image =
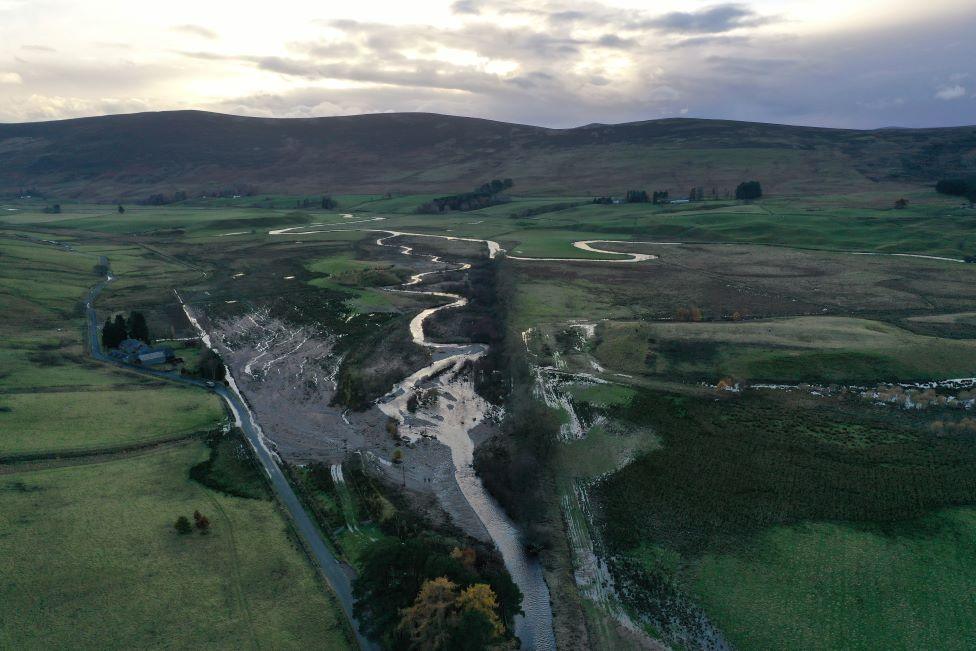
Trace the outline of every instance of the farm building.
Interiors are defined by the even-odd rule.
[[[110,352],[110,355],[122,361],[147,365],[152,365],[164,363],[174,358],[174,353],[172,349],[168,347],[163,347],[155,348],[148,345],[141,341],[133,339],[126,339],[119,344],[118,348]]]

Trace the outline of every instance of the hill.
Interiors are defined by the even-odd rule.
[[[210,192],[222,188],[249,184],[262,193],[361,193],[466,190],[490,178],[513,177],[520,193],[620,193],[630,187],[669,189],[683,193],[694,185],[723,192],[745,179],[759,178],[768,192],[789,193],[859,191],[884,183],[930,183],[943,176],[976,170],[976,127],[855,131],[713,120],[675,119],[554,129],[435,114],[409,113],[299,119],[252,118],[193,111],[179,111],[95,117],[60,121],[0,125],[0,193],[15,193],[26,187],[57,197],[95,200],[138,199],[155,192]]]

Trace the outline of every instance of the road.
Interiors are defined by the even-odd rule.
[[[279,502],[285,508],[316,566],[334,593],[355,634],[359,647],[365,651],[371,651],[380,648],[362,634],[353,612],[354,600],[349,568],[333,555],[317,527],[306,511],[284,475],[275,456],[266,446],[262,432],[249,407],[237,392],[223,386],[209,387],[202,381],[186,377],[174,372],[167,372],[125,364],[110,357],[101,350],[98,320],[94,302],[97,297],[113,278],[109,276],[106,280],[94,286],[89,292],[85,305],[88,323],[88,336],[90,353],[95,359],[147,375],[195,386],[212,391],[221,397],[230,408],[262,467]]]

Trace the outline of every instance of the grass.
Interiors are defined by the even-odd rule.
[[[590,429],[585,438],[570,441],[560,445],[558,449],[557,458],[561,476],[584,478],[594,478],[620,469],[637,456],[658,448],[661,444],[659,437],[647,430],[633,430],[625,433],[609,432],[605,427],[597,426]]]
[[[220,421],[224,414],[221,403],[217,397],[198,389],[172,386],[147,389],[118,389],[98,391],[67,391],[11,394],[1,397],[0,402],[10,411],[0,412],[0,455],[14,455],[35,454],[97,450],[151,442],[210,428]]]
[[[839,317],[819,316],[743,322],[695,323],[605,323],[600,330],[600,341],[595,351],[596,359],[605,367],[625,372],[713,381],[726,376],[757,381],[835,383],[924,380],[973,375],[976,370],[976,341],[941,338],[919,335],[879,321]]]
[[[204,443],[195,441],[143,455],[124,457],[101,463],[10,474],[0,476],[0,521],[7,523],[0,534],[0,554],[4,559],[4,580],[0,585],[0,648],[144,648],[157,646],[227,648],[260,647],[287,648],[348,648],[341,618],[300,549],[292,542],[284,520],[271,501],[238,498],[212,491],[189,479],[188,469],[208,456]],[[207,515],[212,524],[211,533],[180,536],[171,526],[178,515],[190,516],[196,509]]]
[[[976,510],[952,509],[932,514],[918,522],[906,523],[903,535],[840,523],[814,523],[769,529],[761,534],[744,554],[706,555],[697,566],[693,586],[694,593],[737,648],[745,649],[791,648],[796,649],[907,649],[912,648],[969,649],[976,645],[976,603],[971,597],[971,587],[976,579]]]

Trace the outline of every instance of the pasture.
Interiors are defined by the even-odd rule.
[[[861,319],[822,316],[818,317],[798,317],[726,323],[645,323],[619,322],[605,323],[600,327],[594,356],[603,366],[624,372],[711,382],[726,377],[749,381],[836,383],[876,383],[886,381],[917,381],[976,376],[976,340],[946,339],[916,334],[883,322]]]
[[[208,489],[189,478],[188,469],[207,458],[207,447],[195,440],[144,454],[120,456],[102,462],[0,474],[0,519],[6,523],[0,536],[0,554],[5,560],[4,580],[0,588],[0,646],[7,648],[142,648],[160,646],[226,648],[306,648],[319,645],[338,649],[350,647],[339,612],[288,530],[285,520],[272,501],[238,498]],[[197,509],[211,520],[210,533],[179,535],[172,525],[179,515],[191,516]]]
[[[0,397],[0,404],[6,408],[0,415],[0,457],[10,457],[101,450],[148,443],[200,432],[214,426],[224,418],[224,408],[216,396],[193,388],[162,384],[134,389],[115,387],[81,391],[59,391],[10,394]]]

